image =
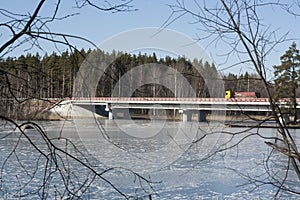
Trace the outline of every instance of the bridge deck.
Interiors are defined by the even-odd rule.
[[[162,97],[94,97],[90,98],[84,97],[75,97],[77,98],[72,98],[71,101],[78,101],[76,102],[84,101],[97,102],[101,101],[112,102],[150,102],[148,101],[155,102],[199,102],[197,103],[204,102],[269,102],[268,98],[232,98],[228,99],[224,98],[178,98],[166,97],[168,98]],[[281,99],[277,102],[285,102],[289,101],[289,99]],[[296,98],[296,101],[300,103],[300,98]]]

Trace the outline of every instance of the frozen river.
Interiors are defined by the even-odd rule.
[[[49,144],[45,143],[42,136],[34,129],[25,129],[28,139],[16,131],[12,131],[13,125],[2,123],[0,134],[0,163],[2,167],[0,177],[0,199],[10,199],[20,197],[27,199],[56,199],[80,196],[84,199],[121,199],[123,194],[133,199],[149,199],[149,193],[153,199],[272,199],[278,190],[276,186],[262,183],[271,183],[284,178],[286,174],[286,160],[282,155],[275,153],[269,158],[271,150],[264,142],[273,140],[261,138],[255,134],[259,133],[266,137],[276,136],[276,129],[257,129],[247,130],[240,128],[228,128],[221,124],[189,123],[165,121],[131,121],[121,120],[117,121],[99,120],[95,123],[84,119],[64,122],[60,121],[37,122],[58,149],[49,151]],[[296,175],[291,172],[286,177],[286,182],[290,189],[300,191],[300,184],[297,180]],[[279,192],[280,199],[297,199],[300,197],[286,192]],[[78,160],[61,153],[59,149],[63,150],[75,156]],[[300,139],[297,135],[300,130],[291,130],[299,144]],[[47,161],[44,157],[54,158],[54,162]],[[94,172],[101,173],[101,178],[94,176]],[[90,166],[96,171],[92,172],[86,166]],[[32,144],[36,146],[39,150],[33,148]],[[275,179],[270,179],[271,174]],[[28,142],[29,137],[32,143]]]

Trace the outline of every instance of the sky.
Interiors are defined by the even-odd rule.
[[[97,45],[102,43],[115,35],[121,34],[128,31],[148,27],[161,27],[171,14],[171,10],[168,5],[177,3],[175,0],[132,0],[131,5],[138,11],[113,13],[111,12],[102,12],[90,7],[84,7],[81,9],[76,8],[74,2],[76,1],[68,0],[62,2],[60,9],[57,16],[62,16],[74,13],[81,13],[68,19],[56,22],[49,27],[55,32],[59,32],[71,34],[87,38]],[[272,9],[263,11],[262,15],[267,24],[273,29],[277,29],[282,34],[290,30],[290,36],[297,44],[298,38],[298,33],[300,33],[300,23],[299,18],[289,16],[283,13],[278,13],[276,9]],[[241,67],[243,66],[230,67],[231,61],[225,63],[219,56],[226,48],[226,46],[209,46],[207,41],[200,41],[196,44],[203,47],[212,58],[221,73],[233,73],[237,74],[251,71],[251,67]],[[197,24],[193,24],[193,19],[189,17],[183,17],[172,23],[167,28],[183,34],[192,39],[196,39],[200,28]],[[37,0],[11,0],[7,1],[2,1],[0,7],[14,12],[23,13],[32,13],[38,2]],[[288,48],[293,41],[287,43],[281,44],[269,57],[267,61],[268,66],[272,66],[280,64],[280,57]],[[55,0],[49,0],[44,6],[41,13],[43,15],[47,15],[53,12]],[[94,48],[85,42],[74,40],[77,48]],[[17,56],[21,54],[26,54],[23,46],[10,54],[10,56]],[[42,44],[49,55],[53,50],[53,46],[49,44]],[[2,44],[9,36],[1,31],[0,43]],[[29,53],[35,53],[33,49]],[[193,1],[185,1],[188,3]],[[62,46],[60,50],[64,50]]]

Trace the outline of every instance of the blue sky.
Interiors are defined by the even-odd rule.
[[[63,2],[58,16],[80,12],[80,14],[72,17],[72,18],[57,22],[49,27],[54,31],[72,34],[87,38],[92,41],[97,45],[112,36],[133,29],[147,27],[160,27],[170,15],[171,11],[167,4],[175,4],[176,0],[167,0],[163,1],[159,0],[135,0],[130,4],[139,10],[132,12],[115,13],[107,12],[100,12],[93,8],[85,7],[79,10],[74,5],[74,1],[69,0]],[[298,33],[300,33],[300,27],[299,18],[290,17],[283,13],[279,13],[274,9],[264,11],[263,16],[266,20],[266,24],[270,25],[273,29],[280,28],[278,31],[282,33],[290,31],[290,37],[293,38],[296,43],[298,42]],[[14,12],[27,13],[32,13],[38,2],[37,0],[11,0],[1,2],[1,8],[5,8]],[[191,25],[192,19],[188,17],[185,17],[171,24],[168,28],[184,34],[192,38],[196,38],[199,26],[192,24]],[[280,45],[268,59],[268,65],[272,66],[280,63],[279,57],[281,56],[293,41]],[[217,47],[220,49],[213,49],[216,47],[210,47],[206,50],[213,58],[219,70],[227,68],[230,63],[222,64],[223,60],[218,57],[218,53],[222,52],[222,47]],[[43,7],[42,14],[47,14],[53,12],[53,4],[57,1],[47,1],[46,5]],[[225,72],[242,73],[246,71],[251,71],[251,69],[243,68],[239,66],[225,70]],[[74,41],[74,42],[78,48],[87,48],[92,47],[88,44],[81,41]],[[10,55],[15,56],[24,53],[22,47]],[[51,45],[45,44],[45,48],[50,54],[53,50]],[[203,42],[199,42],[199,45],[206,47],[207,43]],[[0,37],[0,42],[3,44],[5,37]],[[300,43],[298,45],[300,48]]]

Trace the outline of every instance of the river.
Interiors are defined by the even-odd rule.
[[[262,181],[269,183],[273,181],[265,169],[279,180],[285,176],[286,164],[285,157],[275,152],[267,159],[271,149],[264,142],[273,140],[260,138],[256,133],[260,133],[265,137],[271,137],[276,135],[276,129],[266,128],[247,130],[243,128],[226,127],[222,124],[214,123],[209,124],[205,123],[170,121],[155,121],[138,120],[134,121],[120,120],[109,121],[105,119],[97,120],[80,119],[72,121],[41,121],[37,122],[56,146],[65,150],[83,162],[88,163],[98,172],[110,169],[102,175],[105,179],[94,179],[91,173],[77,161],[58,152],[56,163],[49,164],[41,154],[51,156],[41,135],[34,129],[25,129],[27,135],[40,151],[35,150],[27,139],[7,123],[2,122],[0,132],[0,161],[1,167],[0,184],[0,199],[10,199],[20,196],[26,199],[35,199],[39,198],[56,199],[71,196],[64,188],[65,184],[77,195],[82,195],[82,199],[119,199],[123,196],[104,180],[109,180],[119,191],[133,198],[148,199],[147,193],[152,193],[152,199],[272,199],[277,191],[276,187],[269,184],[263,185]],[[287,176],[287,183],[290,189],[300,191],[300,184],[292,170]],[[297,199],[300,197],[286,192],[279,192],[280,199]],[[295,129],[290,132],[295,136],[297,144],[300,144],[299,130]],[[150,181],[150,185],[136,174]],[[45,182],[44,191],[39,187]],[[61,167],[61,171],[56,169]],[[63,139],[67,138],[69,142]],[[235,146],[239,141],[239,145]],[[76,147],[72,146],[72,142]]]

